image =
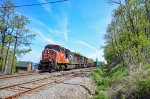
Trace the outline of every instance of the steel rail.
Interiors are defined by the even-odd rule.
[[[2,97],[2,99],[14,99],[18,97],[23,96],[30,93],[34,92],[38,90],[40,90],[49,85],[52,84],[58,83],[63,81],[68,80],[75,76],[77,74],[68,74],[70,75],[66,75],[66,77],[61,79],[60,78],[56,79],[53,79],[53,81],[46,83],[43,84],[39,86],[26,90],[22,92],[18,93],[8,96]]]
[[[40,81],[45,80],[47,79],[56,77],[64,75],[65,74],[61,74],[59,75],[46,77],[41,79],[33,80],[28,82],[17,84],[6,86],[4,87],[0,87],[0,91],[3,90],[15,87],[26,84],[28,84]]]
[[[7,76],[0,77],[0,80],[8,79],[16,77],[20,77],[25,76],[39,74],[37,73],[27,73],[25,74],[20,74]]]

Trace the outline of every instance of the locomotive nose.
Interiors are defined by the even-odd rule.
[[[53,62],[51,61],[55,59],[55,51],[51,50],[45,50],[43,51],[42,60],[45,61],[49,62],[47,61],[51,62]]]

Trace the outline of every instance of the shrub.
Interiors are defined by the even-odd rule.
[[[127,76],[128,74],[128,69],[125,67],[121,67],[119,68],[118,69],[118,70],[112,74],[112,78],[115,79],[121,78]]]
[[[102,68],[100,69],[94,70],[91,75],[92,75],[92,77],[96,83],[97,87],[97,90],[94,96],[92,97],[95,99],[110,99],[110,97],[117,97],[113,99],[128,99],[132,98],[137,99],[150,99],[150,69],[149,64],[143,65],[148,69],[141,68],[140,70],[132,71],[129,71],[131,72],[132,72],[132,75],[129,75],[129,72],[128,68],[127,67],[122,65],[123,64],[118,64],[108,71],[106,70],[105,72]],[[120,96],[122,98],[117,98]],[[130,76],[130,80],[129,78]]]
[[[137,83],[137,92],[136,90],[135,94],[137,98],[149,99],[150,97],[150,79],[144,79],[144,80]]]
[[[94,99],[110,99],[110,98],[109,94],[99,93],[98,93],[94,95],[93,98]]]
[[[144,67],[146,68],[150,68],[150,64],[145,64]]]
[[[94,80],[96,84],[98,89],[101,90],[103,90],[109,86],[110,78],[108,77],[103,76],[105,75],[105,71],[104,73],[102,69],[97,69],[95,70],[91,73],[91,75]]]
[[[101,75],[103,75],[103,71],[101,69],[98,69],[94,70],[91,74],[92,78],[93,78],[95,83],[97,84],[100,83],[101,80],[103,79]]]

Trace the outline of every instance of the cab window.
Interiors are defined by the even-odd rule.
[[[53,50],[58,51],[60,52],[60,48],[52,48]]]

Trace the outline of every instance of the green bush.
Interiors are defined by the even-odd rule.
[[[102,75],[103,74],[103,70],[101,69],[97,69],[92,72],[99,74],[100,75]]]
[[[93,99],[110,99],[110,98],[109,94],[106,94],[97,92],[93,97]]]
[[[105,71],[104,73],[102,69],[97,69],[95,70],[91,73],[91,75],[94,80],[96,84],[98,89],[101,90],[103,90],[109,86],[110,78],[108,77],[103,76],[105,75]]]
[[[109,87],[111,80],[109,77],[106,77],[102,79],[98,84],[100,90],[104,90]]]
[[[115,79],[121,78],[127,76],[128,74],[128,69],[126,67],[122,67],[120,68],[115,72],[112,74],[112,78]]]
[[[144,67],[146,68],[150,68],[150,64],[145,64]]]
[[[94,70],[91,74],[91,75],[95,83],[97,84],[103,79],[101,75],[103,75],[103,71],[101,69],[98,69]]]
[[[133,97],[136,99],[149,99],[150,97],[150,73],[149,64],[143,65],[148,69],[141,69],[141,71],[136,71],[135,74],[133,70],[132,73],[132,75],[130,75],[130,81],[127,80],[129,76],[129,71],[127,67],[122,65],[123,64],[119,64],[115,66],[108,71],[106,70],[105,72],[103,68],[94,70],[91,74],[91,75],[94,80],[97,87],[95,88],[97,88],[96,92],[93,97],[95,99],[110,99],[113,95],[117,97],[118,93],[118,91],[122,92],[122,97],[125,98],[129,99]],[[116,92],[112,90],[115,90],[112,88],[115,88]]]
[[[114,65],[112,69],[111,67],[111,71],[110,69],[109,73],[112,74],[118,70],[119,69],[126,66],[123,66],[123,64],[117,64],[115,67]]]
[[[144,80],[137,83],[137,92],[136,90],[135,95],[137,98],[141,98],[148,99],[148,96],[150,99],[150,79],[144,79]]]

